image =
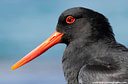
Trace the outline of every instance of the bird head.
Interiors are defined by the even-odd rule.
[[[103,15],[99,13],[89,9],[81,7],[75,7],[77,8],[72,8],[65,11],[61,14],[58,21],[57,28],[56,30],[59,32],[60,32],[64,34],[61,39],[62,39],[63,43],[69,44],[71,41],[76,40],[79,38],[81,38],[87,40],[91,39],[92,40],[96,40],[103,39],[108,37],[109,39],[112,38],[113,40],[114,36],[114,35],[111,27],[109,23],[107,18]]]

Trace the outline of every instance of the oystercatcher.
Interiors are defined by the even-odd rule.
[[[74,7],[76,8],[72,8],[65,11],[60,15],[56,29],[56,31],[49,38],[36,48],[24,57],[13,66],[12,69],[13,70],[23,65],[37,57],[43,53],[51,47],[58,43],[65,43],[67,46],[64,52],[62,60],[63,66],[64,75],[68,84],[104,84],[108,83],[117,84],[117,83],[124,84],[128,83],[128,49],[124,46],[116,41],[114,35],[112,28],[109,23],[107,18],[103,15],[93,10],[81,7]]]

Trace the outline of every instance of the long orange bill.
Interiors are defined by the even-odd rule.
[[[63,35],[63,33],[58,33],[60,32],[55,31],[50,37],[37,47],[33,50],[20,60],[14,65],[10,68],[13,70],[14,70],[29,62],[39,56],[53,46],[58,43],[61,43],[61,38]]]

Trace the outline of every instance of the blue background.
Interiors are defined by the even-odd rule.
[[[59,44],[53,47],[36,59],[20,68],[14,71],[10,69],[13,64],[15,63],[34,48],[44,41],[47,38],[52,34],[55,30],[59,15],[65,10],[69,8],[76,7],[80,7],[78,6],[89,8],[99,12],[103,14],[108,18],[110,23],[113,28],[117,41],[125,45],[126,46],[128,46],[128,38],[127,40],[128,34],[127,35],[128,27],[127,29],[128,23],[128,0],[75,0],[0,0],[0,84],[66,84],[63,74],[61,61],[64,50],[66,46],[63,44]]]

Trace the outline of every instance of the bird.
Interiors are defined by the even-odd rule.
[[[80,7],[73,7],[75,8],[70,8],[64,11],[59,17],[55,32],[47,39],[37,47],[19,61],[14,65],[13,65],[11,69],[14,70],[20,67],[39,56],[53,46],[59,43],[61,43],[66,44],[66,48],[63,54],[62,61],[64,76],[67,82],[67,84],[107,84],[105,83],[113,84],[128,84],[128,48],[123,45],[122,44],[117,42],[111,26],[108,19],[102,14],[98,12],[88,8]]]

